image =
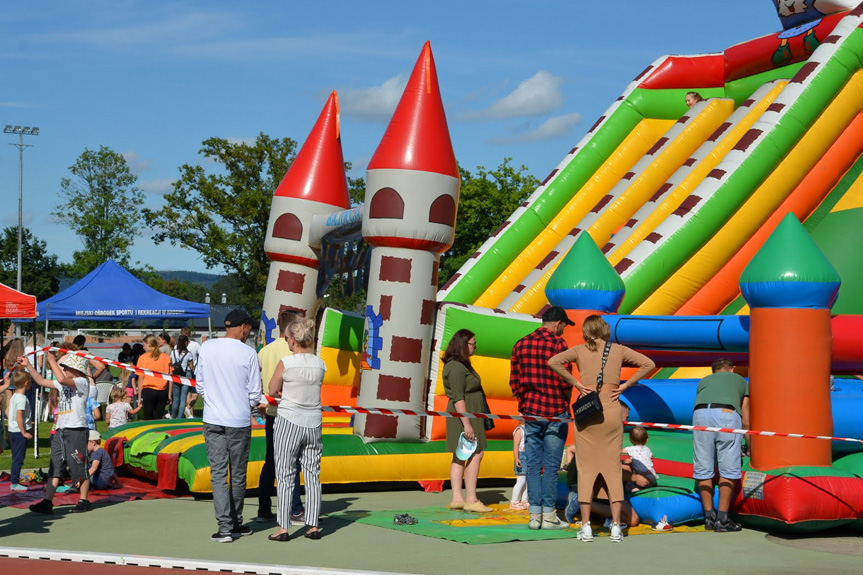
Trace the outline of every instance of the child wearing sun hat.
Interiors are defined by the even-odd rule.
[[[53,496],[63,474],[64,468],[68,467],[73,484],[78,485],[80,498],[72,512],[85,512],[90,510],[91,506],[88,498],[90,483],[87,473],[88,457],[87,443],[89,435],[86,406],[91,386],[96,385],[89,376],[89,360],[69,352],[58,361],[52,353],[45,354],[57,380],[47,380],[35,369],[26,356],[19,357],[18,362],[30,375],[35,384],[58,391],[58,410],[55,433],[51,445],[52,476],[46,487],[45,498],[29,507],[32,512],[47,514],[53,514]]]

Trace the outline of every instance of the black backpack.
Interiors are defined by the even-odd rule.
[[[185,371],[182,366],[183,360],[189,352],[187,350],[180,358],[172,363],[172,374],[174,375],[181,376],[185,376]]]

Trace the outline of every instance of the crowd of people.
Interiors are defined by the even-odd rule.
[[[267,443],[266,463],[261,471],[257,523],[278,522],[278,528],[269,538],[275,542],[289,541],[288,527],[305,523],[304,537],[315,541],[322,536],[318,526],[321,504],[320,464],[322,452],[321,388],[326,366],[314,353],[315,323],[291,311],[283,311],[278,318],[280,337],[257,353],[247,342],[254,322],[244,310],[231,311],[225,318],[225,337],[194,343],[185,329],[175,340],[167,333],[145,336],[140,344],[124,344],[118,361],[163,374],[181,375],[195,380],[195,388],[161,377],[130,373],[113,388],[104,414],[109,429],[129,422],[129,417],[139,413],[145,420],[190,415],[189,408],[200,395],[203,401],[203,434],[211,471],[214,508],[218,529],[210,538],[216,542],[229,542],[253,532],[242,519],[252,422],[266,417]],[[34,385],[51,390],[54,424],[45,498],[29,507],[34,513],[52,514],[55,493],[73,489],[80,495],[73,512],[90,511],[90,490],[119,488],[121,484],[94,424],[102,413],[91,407],[105,364],[73,354],[43,353],[38,359],[46,362],[53,378],[44,377],[24,349],[16,344],[5,349],[2,393],[9,393],[10,437],[13,449],[12,490],[27,490],[19,483],[26,441],[32,439],[31,407],[26,395]],[[300,494],[300,471],[305,479],[306,507],[302,505]],[[71,351],[85,349],[83,340],[62,346]],[[272,493],[277,483],[278,500],[277,513],[272,513]]]
[[[167,333],[145,336],[140,344],[124,345],[119,360],[151,371],[195,378],[195,388],[156,376],[130,374],[113,390],[104,414],[110,429],[138,414],[145,419],[180,418],[187,414],[199,395],[203,402],[203,435],[210,465],[217,530],[210,539],[228,543],[253,532],[243,517],[252,426],[255,420],[266,425],[266,455],[260,474],[256,523],[278,523],[269,540],[288,542],[291,524],[306,524],[304,538],[320,539],[322,428],[321,389],[327,365],[314,354],[315,322],[288,310],[278,317],[279,337],[256,353],[247,343],[254,320],[239,308],[225,316],[226,336],[196,344],[185,329],[175,340]],[[509,509],[529,512],[528,529],[566,529],[580,515],[579,541],[592,542],[591,513],[606,517],[611,542],[621,542],[625,527],[639,523],[639,517],[626,498],[658,482],[645,428],[630,429],[630,446],[623,448],[624,425],[629,410],[620,395],[655,368],[653,360],[612,340],[608,324],[598,315],[586,317],[582,326],[583,343],[569,348],[562,336],[566,327],[576,325],[560,306],[545,310],[540,327],[519,340],[512,349],[510,386],[521,414],[531,416],[513,433],[513,454],[516,479]],[[89,489],[112,488],[121,484],[94,428],[100,404],[92,405],[96,384],[107,366],[74,354],[35,356],[48,364],[54,379],[44,378],[20,344],[6,350],[2,391],[6,396],[13,460],[12,487],[17,490],[26,441],[33,438],[28,394],[34,386],[50,389],[54,408],[54,426],[48,484],[44,499],[29,508],[36,513],[53,513],[53,494],[62,488],[66,474],[79,494],[75,512],[89,511]],[[740,435],[694,432],[694,468],[708,528],[722,533],[741,529],[728,516],[732,491],[740,476]],[[493,511],[478,498],[477,486],[490,420],[447,417],[447,449],[450,453],[451,509],[477,513]],[[748,385],[729,360],[719,360],[698,386],[694,415],[695,425],[737,427],[748,424]],[[443,384],[448,399],[447,412],[489,413],[481,377],[470,361],[480,343],[469,329],[454,332],[444,353]],[[573,399],[592,397],[597,413],[574,421],[575,443],[565,448]],[[565,468],[571,492],[562,519],[557,512],[558,469]],[[714,464],[719,461],[719,506],[713,509]],[[623,366],[636,368],[628,379],[620,381]],[[305,482],[306,506],[300,499],[300,472]],[[66,345],[71,351],[81,348],[84,340]],[[275,514],[272,501],[274,487],[278,497]],[[579,378],[572,375],[571,364],[577,366]]]
[[[592,542],[591,513],[605,516],[611,542],[622,542],[626,526],[638,524],[641,519],[626,499],[640,490],[656,485],[657,479],[646,428],[634,426],[629,433],[631,445],[623,449],[624,424],[630,409],[621,400],[621,394],[651,372],[656,365],[650,358],[625,346],[611,342],[610,326],[599,315],[587,316],[582,325],[583,344],[568,347],[562,336],[566,327],[575,325],[564,309],[553,305],[543,313],[541,326],[515,343],[510,362],[510,386],[521,414],[532,418],[516,428],[513,439],[515,481],[509,509],[529,511],[528,529],[566,529],[580,516],[579,541]],[[694,431],[694,478],[698,483],[707,529],[719,532],[739,531],[741,527],[728,517],[733,487],[741,476],[741,437],[735,434]],[[450,474],[452,490],[451,509],[482,513],[493,510],[477,498],[476,485],[486,441],[481,420],[466,417],[447,419],[447,449],[452,455]],[[713,374],[699,382],[694,413],[694,425],[734,428],[748,425],[748,383],[734,372],[734,363],[722,358],[713,363]],[[469,361],[479,345],[473,332],[463,329],[454,333],[444,354],[443,384],[448,400],[447,411],[488,412],[480,377]],[[562,521],[556,512],[558,469],[565,468],[570,492]],[[592,415],[570,421],[570,404],[577,398],[591,399],[596,411]],[[719,461],[719,508],[713,509],[714,464]],[[570,423],[574,423],[574,444],[564,448]],[[623,366],[636,368],[628,379],[620,381]],[[577,366],[579,378],[573,376],[570,365]],[[472,447],[465,451],[465,441]]]

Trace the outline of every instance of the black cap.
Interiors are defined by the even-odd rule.
[[[562,307],[556,306],[552,306],[545,311],[542,316],[542,322],[555,322],[560,321],[570,326],[574,326],[576,324],[567,315],[566,311]]]
[[[225,327],[230,328],[245,325],[253,326],[253,321],[250,315],[245,310],[239,309],[235,309],[230,311],[225,318],[224,323]]]

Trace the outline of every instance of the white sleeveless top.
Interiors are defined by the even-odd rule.
[[[326,366],[322,360],[312,353],[301,353],[282,358],[281,362],[284,367],[282,379],[282,393],[277,412],[279,416],[300,427],[312,428],[322,426],[321,399],[321,388]]]

